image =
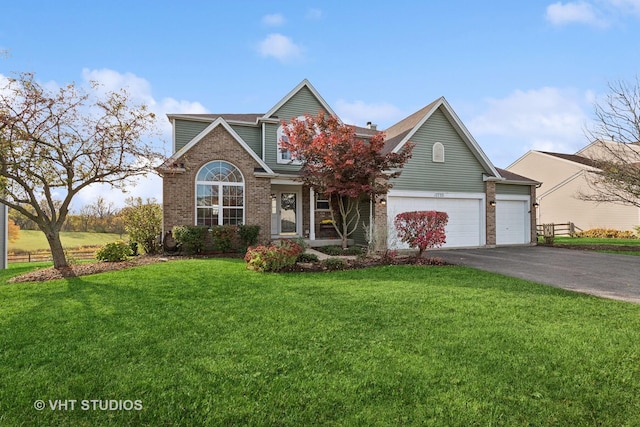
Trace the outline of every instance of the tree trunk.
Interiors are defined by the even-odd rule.
[[[51,252],[54,265],[55,269],[63,269],[69,267],[63,247],[61,243],[59,231],[55,230],[49,230],[45,231],[43,230],[49,244]]]

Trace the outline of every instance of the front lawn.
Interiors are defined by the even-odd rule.
[[[554,246],[594,250],[599,252],[616,254],[640,256],[640,239],[599,238],[581,237],[556,237],[554,241]]]
[[[9,276],[33,267],[14,266],[0,277],[0,425],[283,425],[435,425],[439,426],[532,425],[640,425],[640,305],[596,298],[462,267],[391,266],[331,273],[261,274],[245,270],[243,261],[234,259],[197,259],[155,264],[127,270],[43,283],[3,284]]]

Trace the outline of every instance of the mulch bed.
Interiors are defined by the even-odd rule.
[[[75,277],[111,271],[115,271],[138,266],[145,265],[168,260],[169,259],[157,256],[139,256],[129,260],[120,262],[100,262],[70,265],[67,269],[57,269],[53,267],[40,269],[14,277],[8,280],[8,283],[35,282],[40,282],[71,277]]]
[[[208,258],[204,256],[188,257],[175,255],[170,257],[152,256],[139,256],[123,262],[100,262],[72,265],[65,269],[56,269],[52,267],[40,269],[11,278],[6,282],[11,283],[34,282],[42,282],[51,280],[82,276],[125,269],[138,266],[145,265],[177,259],[198,258]],[[329,267],[320,262],[306,263],[298,263],[293,266],[283,270],[280,272],[317,272],[358,269],[382,265],[446,265],[445,261],[439,258],[420,258],[404,256],[397,257],[380,257],[356,259],[350,259],[344,258],[344,265],[339,268]],[[225,255],[219,254],[214,257],[227,257],[239,258],[238,254]]]

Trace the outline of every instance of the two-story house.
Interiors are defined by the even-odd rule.
[[[262,241],[294,236],[305,237],[313,246],[325,237],[326,228],[320,223],[329,217],[329,202],[297,180],[300,165],[285,151],[279,148],[284,123],[308,113],[314,115],[320,112],[337,115],[308,80],[304,80],[265,113],[243,114],[173,114],[167,115],[173,126],[173,154],[159,170],[163,177],[164,232],[177,225],[255,224],[261,227],[260,237]],[[364,243],[365,230],[374,221],[389,225],[390,243],[394,243],[393,219],[398,213],[417,210],[436,210],[448,212],[447,247],[475,247],[505,244],[529,244],[535,241],[535,216],[533,204],[537,182],[496,168],[488,158],[444,98],[440,98],[385,130],[386,138],[385,151],[398,151],[409,141],[415,144],[412,157],[404,167],[401,176],[392,180],[393,187],[385,197],[362,202],[362,225],[353,236],[357,243]],[[357,135],[365,139],[378,132],[373,125],[365,127],[355,127]]]

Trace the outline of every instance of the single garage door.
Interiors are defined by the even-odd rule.
[[[496,205],[496,245],[521,244],[529,243],[530,238],[528,206],[528,200],[502,200],[498,199]]]
[[[476,247],[485,245],[485,235],[484,231],[485,225],[481,195],[469,195],[469,197],[440,197],[398,196],[388,195],[388,218],[392,225],[396,215],[403,212],[429,210],[442,211],[448,213],[449,219],[446,228],[446,244],[442,247]],[[390,235],[389,245],[406,249],[407,245],[398,244],[394,227]]]

